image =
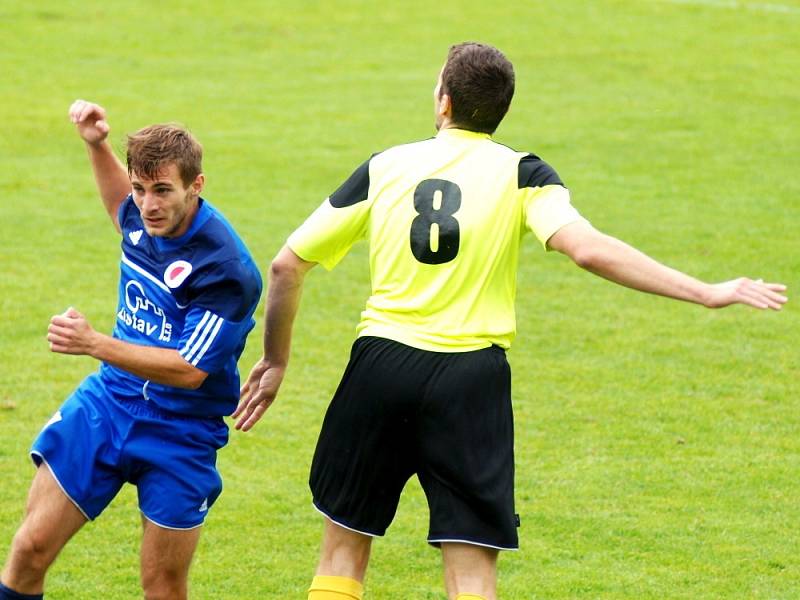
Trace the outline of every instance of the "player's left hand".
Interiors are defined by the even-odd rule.
[[[48,330],[47,338],[51,351],[59,353],[78,355],[90,355],[91,353],[96,333],[86,319],[84,315],[70,306],[63,314],[52,316]]]
[[[236,410],[232,413],[231,417],[238,420],[235,425],[235,429],[248,432],[260,419],[273,402],[284,377],[286,367],[271,364],[263,357],[255,364],[240,391],[240,400]]]
[[[97,104],[80,99],[76,99],[69,108],[69,116],[70,120],[75,126],[78,133],[83,140],[89,144],[93,145],[97,145],[106,140],[110,131],[110,127],[106,119],[106,112],[104,108]]]
[[[766,283],[761,279],[754,280],[743,277],[734,280],[710,285],[708,294],[704,304],[710,308],[721,308],[735,304],[742,304],[751,306],[758,309],[769,309],[778,311],[789,300],[785,294],[786,286],[778,283]]]

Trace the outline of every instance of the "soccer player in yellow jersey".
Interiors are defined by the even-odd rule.
[[[274,400],[288,363],[292,327],[305,275],[317,262],[331,270],[357,240],[369,240],[372,291],[361,318],[350,361],[326,415],[313,461],[310,482],[315,506],[326,518],[319,566],[308,595],[309,600],[360,599],[372,538],[383,534],[393,518],[404,483],[416,473],[431,508],[428,542],[441,547],[448,599],[495,600],[497,551],[518,548],[513,492],[514,461],[509,369],[505,354],[515,334],[515,282],[520,243],[530,230],[545,248],[565,253],[584,269],[634,289],[714,307],[740,303],[763,309],[781,309],[785,286],[744,279],[709,285],[662,265],[629,246],[594,229],[571,205],[568,191],[555,171],[537,156],[495,143],[491,136],[508,110],[514,89],[513,66],[497,48],[467,42],[451,48],[434,91],[437,137],[385,150],[366,161],[290,237],[271,265],[263,354],[243,386],[236,428],[250,430]]]

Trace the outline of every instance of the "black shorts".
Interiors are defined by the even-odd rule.
[[[310,485],[316,507],[338,525],[369,535],[383,535],[394,517],[402,489],[410,476],[417,474],[430,508],[429,543],[464,542],[500,549],[518,548],[517,519],[514,510],[513,418],[510,395],[510,369],[503,349],[495,346],[471,352],[445,353],[420,350],[384,338],[364,337],[355,341],[346,370],[325,417],[311,468]]]

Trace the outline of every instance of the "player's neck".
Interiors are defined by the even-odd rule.
[[[447,116],[443,116],[440,124],[438,130],[441,131],[446,129],[457,128],[456,124]]]

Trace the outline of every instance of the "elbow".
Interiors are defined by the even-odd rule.
[[[207,377],[207,373],[199,369],[194,368],[184,375],[181,387],[191,390],[195,390],[201,387]]]
[[[298,282],[302,281],[304,273],[297,261],[288,260],[280,256],[273,260],[270,266],[270,280],[288,283]]]
[[[270,268],[270,279],[279,279],[285,277],[292,272],[291,266],[288,261],[282,260],[279,256],[272,261]]]
[[[185,387],[190,390],[196,390],[200,388],[206,378],[204,375],[202,378],[195,378],[189,379],[186,383]]]
[[[603,253],[598,250],[595,246],[586,244],[577,248],[571,253],[570,257],[576,265],[585,270],[591,271],[595,271],[602,267],[605,259]]]
[[[603,234],[599,234],[593,236],[578,243],[573,246],[568,254],[575,264],[585,270],[596,273],[600,273],[606,271],[615,262],[619,260],[620,254],[620,250],[624,249],[624,245],[614,238]]]

